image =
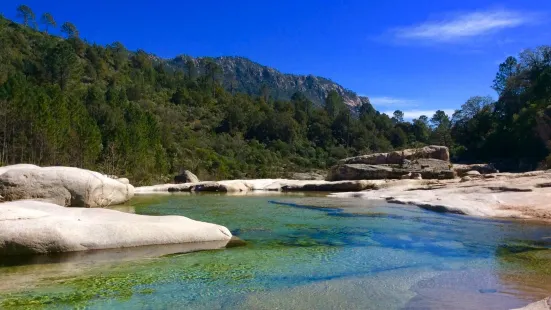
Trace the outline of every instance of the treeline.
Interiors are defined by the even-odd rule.
[[[551,46],[543,46],[536,49],[523,51],[517,58],[509,57],[499,66],[499,70],[494,81],[493,88],[499,95],[499,99],[495,103],[490,98],[474,97],[469,100],[453,114],[451,132],[455,145],[455,155],[459,158],[467,160],[478,160],[495,162],[505,170],[531,170],[541,168],[551,168]]]
[[[158,58],[141,50],[132,53],[119,43],[102,46],[85,42],[79,38],[77,27],[66,22],[65,39],[46,33],[57,24],[47,22],[41,31],[34,27],[34,14],[29,7],[18,8],[23,24],[18,24],[0,17],[0,164],[27,163],[77,166],[130,177],[134,183],[162,182],[183,168],[197,172],[200,178],[209,179],[268,177],[284,176],[288,172],[311,169],[325,169],[346,156],[431,144],[448,145],[458,158],[471,160],[518,159],[533,168],[550,154],[545,144],[549,139],[549,63],[549,49],[535,50],[536,64],[523,59],[509,66],[503,64],[495,84],[501,94],[498,103],[484,98],[473,98],[451,118],[439,110],[432,118],[424,117],[406,123],[402,112],[396,111],[392,117],[377,112],[368,102],[352,112],[335,91],[328,94],[323,107],[317,106],[298,92],[288,101],[273,100],[270,89],[262,90],[262,96],[254,97],[222,89],[220,81],[220,68],[209,58],[202,59],[203,72],[177,69]]]

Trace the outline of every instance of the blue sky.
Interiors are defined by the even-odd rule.
[[[59,22],[72,21],[79,29],[82,37],[91,42],[103,44],[119,41],[132,50],[140,48],[166,58],[182,54],[197,56],[213,56],[234,55],[243,56],[286,73],[311,74],[327,77],[356,92],[369,97],[376,108],[382,111],[404,110],[407,118],[430,113],[439,108],[451,112],[473,95],[496,95],[490,87],[500,62],[510,55],[516,55],[523,49],[551,43],[551,28],[548,23],[551,10],[551,0],[498,1],[478,0],[448,1],[441,0],[349,1],[326,0],[232,1],[214,0],[192,1],[162,0],[153,1],[56,1],[30,0],[25,2],[39,15],[48,10]],[[15,9],[21,1],[3,0],[0,4],[0,13],[9,18],[16,18]]]

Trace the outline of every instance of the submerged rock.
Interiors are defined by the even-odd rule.
[[[94,171],[70,167],[39,167],[35,166],[15,167],[4,167],[5,172],[0,175],[0,195],[7,201],[27,199],[44,200],[63,206],[82,207],[103,207],[123,203],[132,198],[134,194],[134,187],[130,185],[127,179],[116,180]]]
[[[219,225],[196,221],[180,216],[150,216],[130,214],[108,209],[91,208],[66,208],[46,202],[24,200],[0,203],[0,255],[15,255],[79,251],[167,244],[173,244],[218,241],[229,241],[232,235],[228,229]]]

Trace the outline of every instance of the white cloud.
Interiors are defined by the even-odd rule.
[[[384,96],[382,97],[369,97],[370,103],[377,106],[393,107],[397,107],[412,106],[416,105],[416,101],[415,100],[403,99]]]
[[[404,119],[406,120],[410,120],[418,118],[423,115],[427,116],[429,119],[433,116],[436,111],[437,110],[401,110],[404,114]],[[455,110],[451,109],[440,109],[443,111],[451,118]],[[393,116],[394,111],[386,111],[382,113],[384,113],[391,117]]]
[[[509,28],[514,28],[535,22],[538,16],[536,14],[505,10],[491,10],[487,11],[480,11],[465,13],[439,20],[433,20],[407,27],[394,29],[391,32],[397,40],[411,40],[435,42],[455,42],[470,38],[482,36],[497,32]]]

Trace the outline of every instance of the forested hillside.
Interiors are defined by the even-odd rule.
[[[20,6],[21,24],[0,17],[0,164],[28,163],[85,167],[111,174],[129,176],[135,184],[164,181],[183,167],[197,172],[200,178],[213,179],[267,177],[282,176],[288,172],[328,167],[343,157],[431,143],[449,146],[457,159],[500,161],[512,169],[534,169],[548,158],[550,134],[551,49],[546,47],[523,53],[519,59],[510,58],[500,68],[495,85],[500,94],[499,102],[477,97],[470,100],[451,118],[440,110],[433,116],[406,122],[398,110],[392,118],[374,110],[366,99],[353,114],[337,90],[330,90],[322,105],[316,104],[303,93],[296,92],[287,100],[276,100],[280,94],[289,91],[273,83],[261,83],[264,87],[259,96],[248,96],[247,83],[228,89],[219,63],[210,57],[200,59],[202,69],[190,71],[142,51],[128,51],[120,42],[102,46],[88,43],[80,38],[77,27],[69,22],[60,26],[66,38],[49,35],[48,30],[56,26],[53,15],[43,14],[41,27],[34,26],[35,14],[29,7]]]

